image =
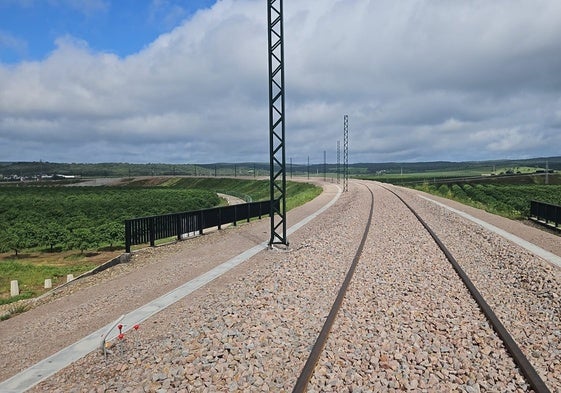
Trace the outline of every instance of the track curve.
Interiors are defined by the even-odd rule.
[[[369,190],[371,198],[369,215],[367,220],[366,227],[349,269],[341,286],[320,333],[306,362],[293,390],[293,392],[304,392],[313,373],[316,364],[324,347],[336,317],[341,307],[342,303],[355,271],[367,239],[372,220],[374,204],[374,196],[370,187]]]
[[[391,193],[366,181],[374,194],[373,219],[366,225],[372,207],[370,190],[352,180],[349,189],[334,205],[292,234],[289,252],[263,251],[227,274],[150,318],[116,347],[113,355],[104,360],[98,352],[90,354],[37,385],[31,391],[80,391],[93,386],[106,391],[292,391],[351,266],[366,226],[370,228],[343,301],[307,386],[308,392],[438,391],[499,391],[526,392],[532,390],[489,323],[433,239],[409,210]],[[420,198],[412,190],[394,188],[438,234],[470,276],[553,391],[561,391],[561,351],[558,313],[561,303],[554,295],[561,292],[561,274],[513,245],[458,216]],[[132,272],[136,278],[162,280],[162,268],[177,275],[190,273],[209,257],[217,257],[246,241],[260,240],[268,228],[258,222],[199,239],[200,247],[191,242],[158,250],[148,258],[154,269]],[[42,311],[43,323],[39,329],[31,330],[32,318],[22,324],[25,314],[0,324],[0,338],[12,324],[37,333],[53,317]],[[111,284],[111,299],[132,302],[128,290],[132,276],[122,276],[121,285]],[[80,323],[83,305],[67,315]],[[39,337],[29,334],[29,340]],[[47,342],[43,333],[40,341]]]

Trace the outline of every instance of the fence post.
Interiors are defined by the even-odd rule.
[[[155,246],[155,217],[150,217],[149,220],[149,234],[150,246],[153,247]]]
[[[174,216],[176,220],[176,233],[178,242],[180,240],[181,240],[182,231],[181,229],[182,225],[181,224],[183,219],[181,214],[175,214]]]
[[[125,220],[125,249],[126,253],[130,253],[131,251],[131,224],[130,220]]]
[[[534,218],[538,221],[554,227],[558,228],[561,223],[561,206],[553,204],[542,202],[534,201],[530,201],[530,218]]]
[[[277,199],[272,201],[249,202],[245,204],[199,210],[195,211],[171,215],[146,217],[137,219],[130,219],[124,220],[125,228],[125,247],[126,253],[130,253],[132,245],[146,242],[148,240],[151,247],[155,247],[155,242],[164,232],[167,236],[173,234],[173,225],[175,225],[175,231],[179,241],[183,233],[189,233],[198,231],[201,236],[206,228],[206,223],[210,209],[216,215],[216,208],[218,213],[218,229],[221,229],[224,209],[233,209],[233,221],[227,220],[237,227],[237,221],[245,219],[250,222],[255,209],[259,209],[254,213],[261,219],[264,214],[270,214],[270,206],[271,202],[278,209],[281,200]],[[210,221],[213,222],[216,218],[214,215]],[[229,216],[231,210],[227,210]],[[176,219],[175,224],[171,220]],[[133,231],[135,237],[133,240]]]

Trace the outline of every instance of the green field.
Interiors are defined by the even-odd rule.
[[[481,168],[458,169],[445,171],[439,170],[428,170],[421,172],[389,173],[382,173],[374,176],[370,175],[357,176],[358,178],[408,186],[413,186],[423,183],[453,183],[464,182],[494,184],[498,183],[503,184],[546,184],[546,177],[543,169],[538,169],[530,167],[497,168],[479,167]],[[547,177],[548,184],[561,184],[561,175],[554,173],[550,173]]]
[[[561,185],[543,185],[497,184],[461,183],[441,184],[436,184],[424,183],[413,187],[413,188],[458,201],[462,203],[486,210],[492,213],[515,219],[524,219],[529,216],[530,200],[537,200],[543,202],[561,205]]]
[[[517,161],[501,161],[454,163],[450,162],[401,164],[386,164],[377,168],[371,166],[371,172],[376,169],[376,174],[358,176],[359,178],[389,183],[417,189],[451,199],[513,219],[524,219],[528,217],[531,199],[554,204],[561,204],[561,174],[558,173],[561,163],[560,157],[548,158],[548,166],[545,159],[533,159]],[[550,171],[546,175],[546,168]]]
[[[269,180],[253,180],[234,178],[219,178],[211,177],[201,178],[187,177],[175,178],[171,178],[160,178],[158,185],[163,187],[174,188],[203,189],[235,196],[246,201],[260,201],[269,199]],[[321,188],[308,183],[300,182],[287,181],[286,187],[287,205],[287,209],[289,210],[313,199],[321,193]],[[133,187],[143,187],[150,186],[154,182],[153,178],[129,181],[126,186]]]
[[[208,190],[169,188],[94,187],[29,187],[1,186],[0,191],[0,222],[5,223],[0,230],[0,252],[4,253],[12,251],[17,255],[21,250],[45,247],[51,251],[76,249],[81,251],[97,249],[99,247],[121,245],[123,237],[123,223],[125,219],[138,216],[155,215],[178,211],[187,211],[216,206],[220,201],[216,194]]]
[[[55,286],[64,282],[67,274],[77,275],[89,270],[119,254],[124,249],[124,219],[208,208],[224,203],[215,193],[219,192],[236,196],[249,201],[267,200],[269,196],[269,182],[264,180],[247,180],[231,178],[189,178],[158,177],[126,181],[119,186],[79,187],[47,186],[43,183],[26,183],[14,185],[0,185],[0,293],[0,304],[18,299],[8,299],[11,279],[20,281],[21,298],[31,297],[41,293],[45,278],[51,278]],[[287,182],[287,208],[291,209],[312,199],[321,193],[321,188],[305,183]]]

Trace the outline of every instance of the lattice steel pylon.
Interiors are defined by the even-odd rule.
[[[343,151],[344,155],[344,165],[343,163],[344,169],[343,191],[348,191],[348,179],[349,175],[348,164],[348,115],[344,115],[344,141],[343,145],[344,145]]]
[[[285,99],[284,76],[284,52],[283,29],[283,11],[282,0],[268,0],[268,49],[269,71],[269,119],[270,141],[270,224],[271,229],[269,247],[275,244],[280,244],[288,247],[289,242],[286,233],[286,173],[285,150]]]

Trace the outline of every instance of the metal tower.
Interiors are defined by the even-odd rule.
[[[340,182],[340,142],[341,141],[337,140],[337,164],[336,168],[337,180],[337,184],[341,183]]]
[[[326,150],[324,150],[323,153],[323,165],[324,181],[326,181],[327,177],[327,169],[326,154]]]
[[[344,150],[343,148],[344,154],[344,176],[343,185],[344,183],[343,189],[344,191],[348,191],[348,179],[349,175],[348,164],[348,115],[344,115]]]
[[[285,151],[285,99],[284,76],[284,52],[283,29],[283,11],[282,0],[268,0],[268,41],[269,79],[269,119],[270,141],[270,222],[271,231],[269,243],[269,248],[274,244],[280,244],[288,246],[288,241],[286,233],[286,174]]]

